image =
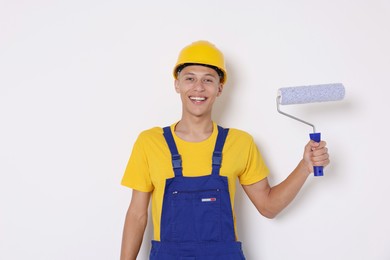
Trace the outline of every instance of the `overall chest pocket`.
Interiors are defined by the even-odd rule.
[[[182,242],[209,241],[221,241],[221,198],[219,189],[207,189],[209,190],[185,191],[180,191],[180,190],[172,192],[171,198],[173,213],[173,223],[171,223],[172,230],[171,230],[174,240]]]

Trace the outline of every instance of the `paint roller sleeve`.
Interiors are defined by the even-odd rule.
[[[335,83],[333,84],[311,85],[307,86],[293,87],[280,88],[278,91],[279,101],[281,105],[300,104],[319,102],[335,101],[344,99],[345,91],[343,84],[339,83]]]

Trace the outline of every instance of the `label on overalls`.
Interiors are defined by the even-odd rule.
[[[202,198],[201,201],[204,202],[215,202],[216,200],[216,198]]]

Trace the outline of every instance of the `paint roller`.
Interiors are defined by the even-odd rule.
[[[296,120],[308,125],[313,128],[313,133],[310,134],[310,139],[316,142],[321,142],[321,133],[316,131],[316,129],[314,125],[301,119],[286,113],[280,110],[280,105],[304,104],[308,103],[321,102],[335,101],[342,100],[345,94],[345,90],[343,84],[339,83],[334,83],[332,84],[310,85],[306,86],[290,87],[281,88],[278,90],[277,101],[277,111],[282,114]],[[323,176],[323,166],[314,166],[314,176]]]

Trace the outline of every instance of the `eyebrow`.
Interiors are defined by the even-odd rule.
[[[202,74],[205,76],[210,76],[214,78],[217,78],[218,75],[214,75],[210,73]],[[187,75],[193,75],[194,76],[198,74],[191,72],[187,72],[181,75],[184,75],[182,76]],[[180,74],[182,73],[181,71]]]

